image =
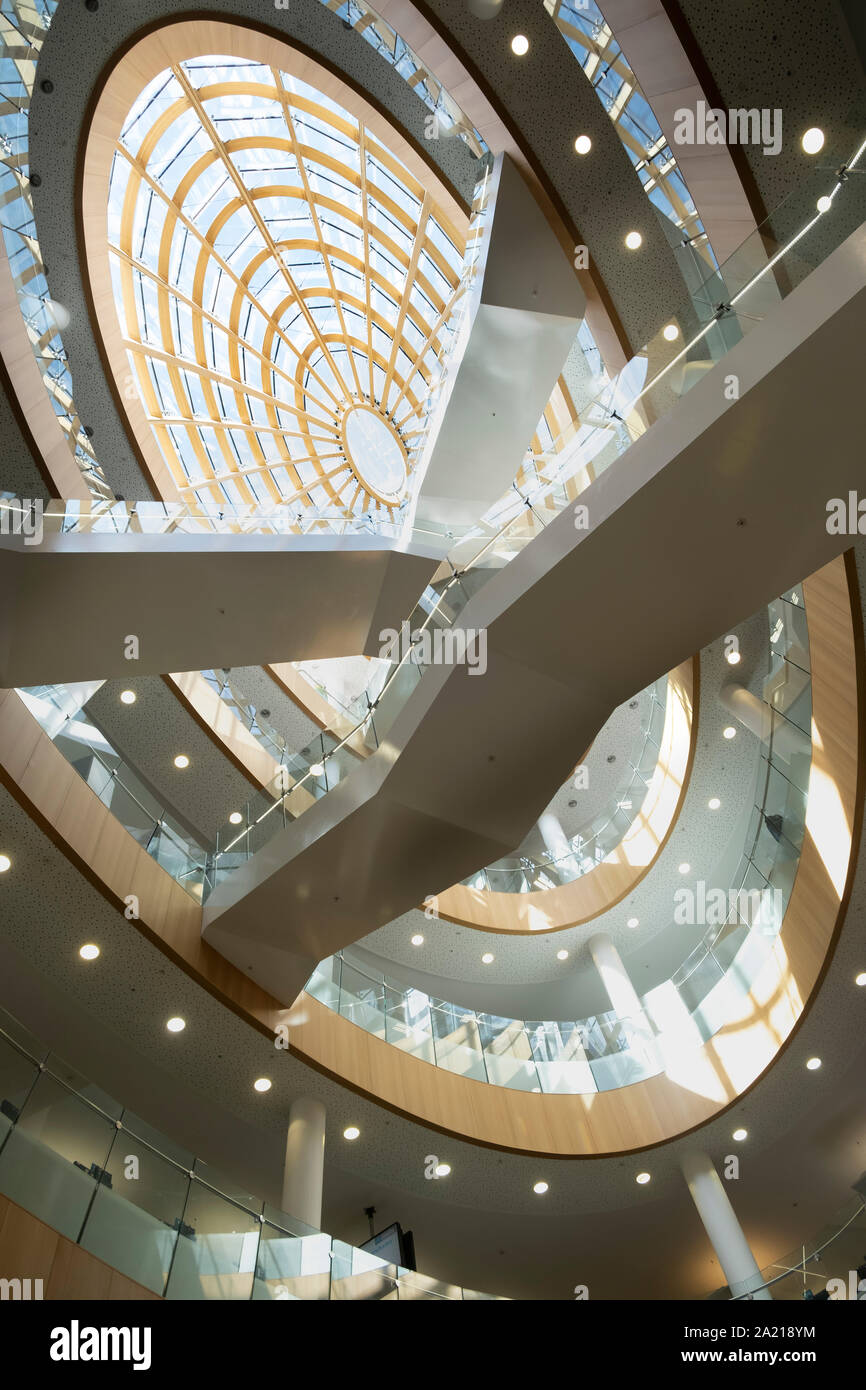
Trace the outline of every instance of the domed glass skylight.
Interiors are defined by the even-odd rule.
[[[293,510],[389,514],[403,503],[422,439],[430,395],[448,348],[449,322],[458,294],[465,233],[452,225],[415,178],[354,116],[306,84],[270,66],[217,55],[178,63],[150,82],[129,112],[113,160],[107,216],[114,295],[133,383],[171,477],[182,496],[213,510],[223,504],[291,504]]]

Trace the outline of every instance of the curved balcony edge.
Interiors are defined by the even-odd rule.
[[[489,1147],[553,1157],[597,1157],[643,1149],[692,1131],[734,1104],[782,1054],[820,985],[845,918],[861,837],[866,763],[866,728],[858,722],[858,692],[864,689],[863,631],[851,551],[803,582],[810,619],[813,683],[813,757],[803,850],[783,928],[748,995],[744,1011],[674,1069],[619,1089],[586,1096],[537,1094],[492,1087],[440,1069],[366,1033],[304,994],[287,1010],[201,940],[201,906],[127,833],[44,733],[13,690],[0,694],[0,780],[88,880],[123,912],[133,893],[141,915],[129,923],[236,1014],[266,1035],[287,1024],[291,1052],[301,1060],[390,1109],[437,1130]]]

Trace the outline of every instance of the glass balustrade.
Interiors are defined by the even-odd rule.
[[[858,1292],[861,1281],[857,1271],[866,1263],[866,1207],[861,1196],[850,1197],[828,1223],[812,1237],[795,1250],[769,1264],[760,1271],[763,1283],[750,1293],[733,1296],[726,1285],[707,1296],[713,1300],[747,1301],[754,1298],[757,1291],[767,1289],[774,1301],[791,1301],[820,1298],[835,1301],[866,1299],[866,1287]]]
[[[648,688],[650,707],[642,724],[640,746],[628,758],[626,771],[609,802],[570,838],[568,852],[538,856],[524,853],[503,858],[463,879],[464,885],[479,890],[515,893],[548,891],[574,881],[594,869],[616,850],[639,817],[653,776],[656,770],[665,721],[668,682],[663,678]]]
[[[10,1015],[0,1009],[0,1193],[125,1276],[160,1296],[174,1300],[488,1299],[496,1297],[443,1282],[386,1262],[318,1231],[243,1190],[99,1090],[44,1047]]]
[[[658,121],[599,6],[591,0],[570,5],[569,0],[543,0],[544,7],[552,18],[612,122],[649,200],[681,234],[683,246],[690,248],[696,266],[706,268],[716,262],[693,201],[680,172],[674,155]]]
[[[769,605],[764,737],[756,738],[755,801],[746,829],[743,848],[729,883],[723,885],[724,910],[668,981],[647,994],[641,1016],[621,1018],[613,1011],[577,1021],[509,1019],[466,1009],[370,972],[338,954],[319,964],[305,990],[335,1013],[405,1052],[470,1079],[510,1088],[551,1094],[605,1091],[645,1080],[698,1049],[743,1010],[753,985],[773,952],[793,886],[803,840],[811,757],[811,694],[807,623],[802,591],[798,586]],[[799,738],[785,738],[795,728]]]
[[[320,0],[326,7],[336,13],[346,26],[354,28],[388,64],[399,73],[436,118],[438,125],[436,134],[444,136],[456,135],[465,142],[474,155],[480,158],[489,151],[486,143],[448,92],[426,68],[422,62],[399,35],[373,9],[357,0]]]
[[[56,0],[0,0],[0,152],[0,225],[9,271],[30,346],[50,401],[69,448],[93,496],[107,498],[112,494],[72,400],[72,384],[62,337],[65,311],[51,300],[36,232],[31,195],[28,120],[30,95],[44,35],[56,9]]]
[[[70,698],[70,687],[43,685],[17,691],[27,708],[69,763],[139,845],[197,900],[201,901],[207,866],[207,851],[181,825],[171,811],[155,796],[136,771],[117,752],[88,716],[82,701]]]

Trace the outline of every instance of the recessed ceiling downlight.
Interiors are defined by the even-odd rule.
[[[723,731],[723,737],[727,740],[733,739],[736,735],[736,730],[734,726],[727,726]]]
[[[411,937],[411,944],[415,947],[420,947],[424,942],[424,935],[417,933]]]
[[[866,986],[866,971],[858,973],[858,974],[855,978],[855,984],[860,987]]]
[[[186,769],[189,765],[189,757],[184,754],[179,754],[174,759],[174,766],[179,769]]]
[[[529,46],[529,41],[527,37],[521,34],[516,34],[511,41],[511,49],[516,56],[523,56],[528,52]]]
[[[348,1126],[343,1132],[343,1137],[349,1142],[356,1140],[360,1135],[360,1129],[356,1126]]]
[[[818,198],[816,205],[818,212],[823,214],[829,211],[832,206],[832,198],[826,195],[825,195]]]
[[[811,1057],[806,1064],[807,1069],[814,1071],[819,1069],[822,1065],[822,1060],[818,1057]]]
[[[716,810],[720,808],[721,803],[720,798],[716,797],[712,797],[708,802],[708,808],[711,810]]]
[[[591,138],[585,134],[581,134],[575,139],[574,146],[576,153],[582,156],[587,154],[591,150],[592,144]]]
[[[533,1185],[533,1192],[538,1195],[543,1195],[549,1190],[549,1186],[546,1181],[540,1180]]]
[[[817,127],[812,127],[807,130],[801,138],[801,144],[804,152],[811,155],[817,153],[822,149],[825,142],[825,136],[823,131]]]
[[[483,964],[487,965],[493,963],[494,959],[494,953],[487,952],[482,955],[481,960]]]
[[[635,1180],[638,1185],[645,1185],[649,1183],[651,1179],[651,1174],[647,1172],[642,1172],[637,1174]]]
[[[627,919],[627,927],[632,929],[636,928],[639,924],[639,918],[633,916]]]
[[[630,250],[638,250],[642,243],[642,236],[637,230],[632,230],[625,236],[625,246]]]
[[[740,1142],[744,1141],[748,1135],[748,1131],[744,1128],[736,1128],[733,1132],[732,1137],[735,1141]]]
[[[272,1081],[266,1077],[259,1077],[253,1084],[256,1091],[260,1093],[264,1093],[270,1090],[272,1086]]]
[[[236,811],[229,814],[229,822],[234,825],[241,824],[243,819],[242,813]]]
[[[677,325],[673,324],[667,324],[663,330],[663,337],[668,341],[675,341],[679,335],[679,329]]]
[[[557,959],[560,961],[565,961],[568,957],[569,953],[566,949],[562,948],[557,953]]]
[[[691,867],[689,863],[684,861],[678,865],[678,871],[681,875],[685,875],[689,873]]]
[[[175,1016],[167,1020],[166,1026],[167,1030],[173,1033],[177,1033],[182,1032],[186,1026],[185,1020],[181,1017]]]
[[[100,949],[95,943],[88,943],[79,948],[79,956],[83,959],[88,961],[96,959],[100,954]]]
[[[120,697],[121,702],[127,705],[135,704],[136,698],[136,693],[132,690],[128,689],[121,692]]]
[[[0,854],[0,873],[5,873],[10,869],[12,862],[11,858],[6,854]]]
[[[451,1166],[445,1162],[439,1162],[434,1170],[437,1178],[447,1177],[451,1172]]]

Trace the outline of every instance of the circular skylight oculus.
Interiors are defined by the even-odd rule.
[[[343,427],[344,448],[347,460],[367,492],[387,505],[396,504],[404,494],[407,480],[406,457],[402,444],[394,428],[375,410],[363,403],[349,409],[344,418]]]

